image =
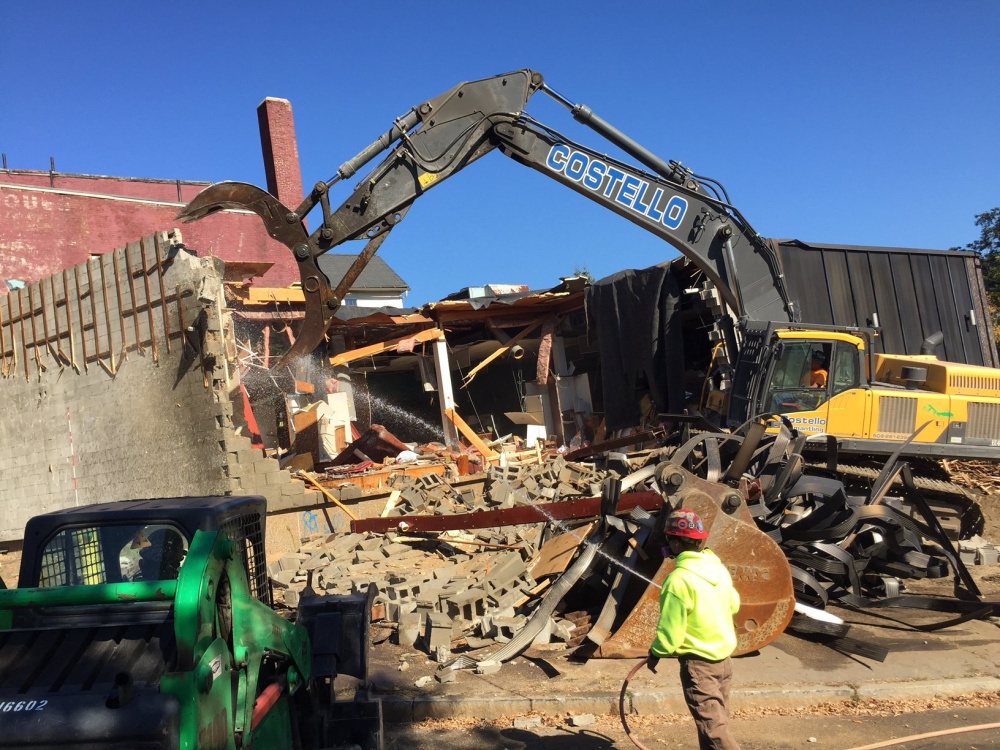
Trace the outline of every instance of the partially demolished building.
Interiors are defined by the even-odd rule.
[[[864,608],[897,598],[904,578],[952,574],[974,601],[978,593],[964,563],[995,561],[997,549],[981,543],[970,558],[959,542],[983,528],[972,503],[926,503],[904,466],[894,461],[871,476],[843,477],[835,460],[811,467],[803,457],[804,439],[785,426],[776,437],[757,432],[725,435],[690,417],[691,405],[706,406],[706,382],[727,375],[719,344],[733,333],[717,295],[697,269],[681,259],[599,281],[568,277],[548,290],[474,288],[419,308],[342,306],[313,356],[273,367],[293,343],[306,306],[286,249],[257,235],[250,252],[227,255],[227,240],[256,217],[224,212],[213,218],[229,229],[185,245],[179,231],[158,232],[113,251],[73,248],[64,266],[18,266],[25,281],[0,298],[0,535],[15,543],[29,515],[69,505],[174,495],[255,494],[267,497],[272,582],[290,608],[303,590],[367,593],[376,616],[393,623],[400,644],[423,646],[443,664],[489,671],[533,643],[554,638],[591,655],[626,656],[645,650],[661,568],[659,512],[666,500],[696,506],[714,525],[713,546],[742,560],[748,547],[768,562],[732,566],[747,608],[739,624],[742,650],[759,648],[791,622],[795,600],[821,606],[832,600]],[[975,259],[967,254],[807,245],[779,242],[796,295],[808,301],[810,320],[841,326],[881,325],[880,347],[914,353],[929,333],[944,331],[944,352],[954,361],[998,366],[995,346],[976,321],[987,317]],[[48,187],[2,184],[5,208],[19,216],[57,200],[76,210],[90,198],[68,188],[53,170]],[[282,106],[271,99],[261,107],[271,190],[295,206],[296,176],[280,170]],[[176,184],[176,202],[157,198],[157,222],[199,187]],[[375,286],[377,292],[399,304],[401,287]],[[888,301],[912,288],[912,310]],[[988,611],[977,602],[954,610],[967,617]],[[847,630],[832,628],[821,635],[842,638]]]

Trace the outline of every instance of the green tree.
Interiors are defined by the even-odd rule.
[[[1000,206],[975,216],[975,223],[981,230],[980,238],[966,245],[963,249],[978,253],[982,260],[982,269],[986,288],[993,316],[994,330],[997,341],[1000,342],[1000,322],[996,316],[1000,308]]]

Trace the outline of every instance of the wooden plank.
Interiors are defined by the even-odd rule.
[[[498,458],[500,454],[490,448],[458,414],[454,409],[447,409],[445,413],[447,418],[451,421],[466,438],[481,454],[487,461]]]
[[[247,304],[257,305],[270,304],[276,302],[293,302],[305,303],[305,298],[303,291],[297,288],[261,288],[250,286]]]
[[[429,463],[416,466],[409,466],[405,469],[398,465],[391,465],[379,470],[366,472],[362,474],[328,475],[322,479],[326,486],[338,485],[346,483],[354,484],[366,492],[380,490],[386,486],[392,475],[396,474],[408,476],[415,478],[431,474],[445,475],[446,471],[444,463]]]
[[[387,517],[395,506],[401,494],[401,490],[393,490],[390,494],[383,509],[380,514],[380,517]]]
[[[400,337],[343,353],[330,358],[331,366],[343,365],[355,360],[386,352],[395,350],[401,342],[411,340],[418,342],[424,342],[443,337],[444,333],[440,328],[429,328],[411,335]]]
[[[543,545],[532,564],[528,568],[533,578],[537,580],[545,576],[555,576],[561,574],[567,569],[577,550],[595,526],[597,521],[593,521],[574,530],[557,535]]]
[[[539,320],[512,338],[505,344],[488,356],[465,375],[463,382],[462,388],[465,388],[472,380],[479,371],[511,349],[515,344],[542,325],[544,321]]]
[[[340,500],[329,493],[329,491],[313,478],[311,474],[304,472],[296,472],[293,476],[300,478],[318,489],[326,498],[332,502],[339,508],[353,521],[357,521],[358,517],[342,504]]]

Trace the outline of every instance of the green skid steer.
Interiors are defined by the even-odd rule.
[[[345,597],[304,596],[295,625],[273,612],[264,551],[265,499],[258,497],[197,497],[100,504],[37,516],[27,522],[18,589],[0,591],[0,748],[200,748],[380,748],[382,735],[380,705],[366,700],[336,701],[333,680],[340,674],[365,682],[372,591]]]

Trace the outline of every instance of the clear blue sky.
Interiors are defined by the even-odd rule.
[[[554,90],[583,103],[658,154],[721,181],[744,216],[765,236],[828,243],[936,248],[964,245],[978,236],[972,216],[1000,204],[1000,43],[1000,1],[979,1],[705,2],[563,3],[331,2],[0,2],[0,70],[4,71],[0,144],[11,168],[47,169],[52,155],[59,171],[157,178],[265,183],[255,109],[267,95],[288,98],[293,104],[305,185],[331,177],[337,166],[389,128],[393,118],[460,82],[527,67],[541,71]],[[677,254],[668,245],[552,181],[495,153],[420,198],[379,252],[414,288],[409,302],[417,305],[468,285],[518,282],[545,289],[580,265],[600,277],[628,267],[645,267]],[[613,150],[540,93],[527,108],[539,120],[598,150]],[[344,200],[353,181],[333,193],[335,204]]]

